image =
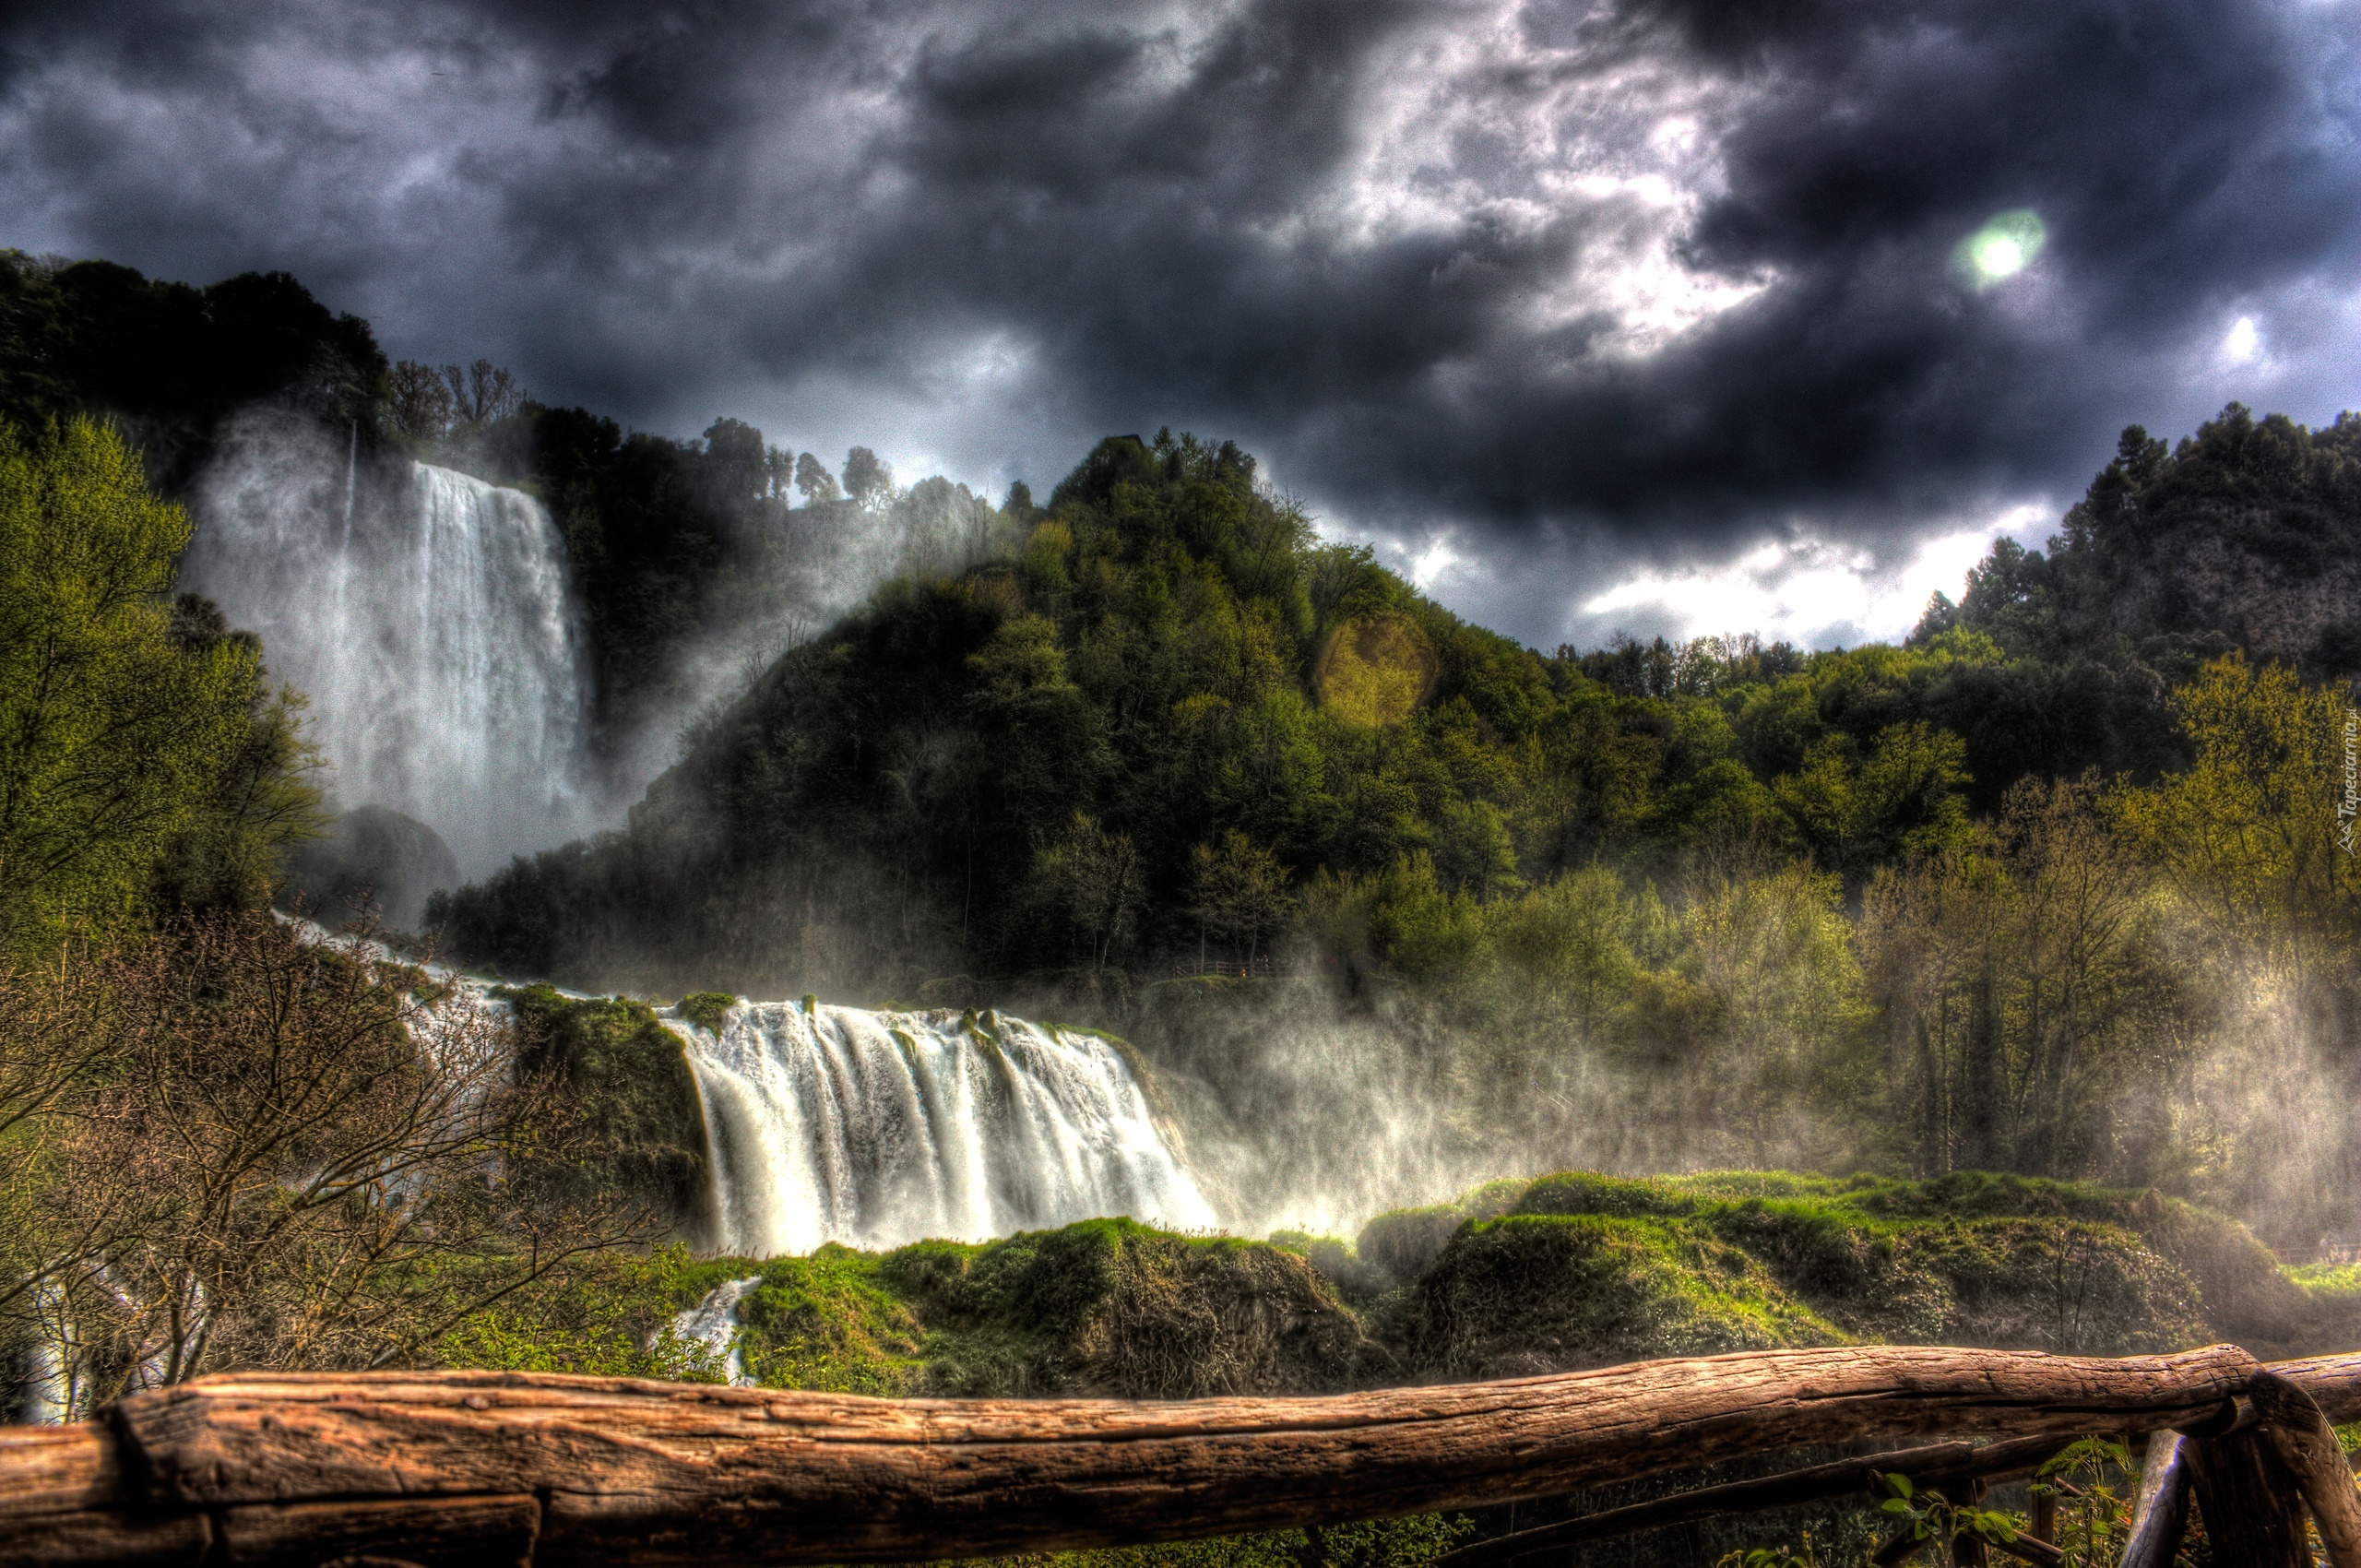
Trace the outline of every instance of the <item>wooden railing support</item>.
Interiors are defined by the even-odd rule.
[[[2186,1530],[2189,1485],[2188,1449],[2192,1440],[2177,1431],[2164,1430],[2152,1433],[2143,1457],[2128,1540],[2120,1568],[2171,1568]]]
[[[2361,1568],[2361,1498],[2331,1424],[2314,1400],[2298,1384],[2265,1370],[2255,1377],[2249,1396],[2273,1452],[2289,1473],[2328,1552],[2332,1568]]]

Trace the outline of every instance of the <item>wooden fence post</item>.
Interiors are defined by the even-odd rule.
[[[2185,1533],[2189,1483],[2188,1448],[2192,1440],[2168,1429],[2151,1432],[2144,1455],[2129,1539],[2120,1568],[2171,1568]]]
[[[2274,1454],[2291,1476],[2314,1522],[2334,1568],[2361,1568],[2361,1499],[2332,1429],[2317,1404],[2301,1387],[2266,1370],[2256,1374],[2250,1395]]]
[[[2249,1429],[2220,1437],[2191,1439],[2186,1447],[2195,1495],[2218,1568],[2313,1568],[2294,1480],[2260,1431]]]

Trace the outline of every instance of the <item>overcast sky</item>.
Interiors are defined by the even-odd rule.
[[[2361,0],[1290,0],[1180,6],[915,0],[703,4],[125,3],[12,7],[0,21],[0,242],[201,282],[252,267],[292,270],[331,305],[367,315],[392,356],[507,362],[536,394],[682,435],[728,412],[834,462],[856,441],[880,449],[905,481],[936,469],[998,493],[1017,477],[1042,492],[1102,434],[1180,428],[1240,439],[1338,536],[1370,540],[1452,608],[1543,647],[1634,633],[1757,629],[1822,644],[1898,634],[1999,528],[2038,543],[2131,421],[2178,436],[2231,398],[2322,423],[2361,395]]]

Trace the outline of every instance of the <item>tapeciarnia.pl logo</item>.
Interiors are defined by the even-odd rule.
[[[2356,821],[2361,819],[2361,710],[2347,707],[2343,733],[2343,790],[2336,811],[2338,822],[2336,837],[2339,847],[2350,857],[2355,853]]]

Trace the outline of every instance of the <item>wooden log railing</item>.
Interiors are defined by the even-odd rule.
[[[2345,1545],[2361,1510],[2329,1484],[2336,1446],[2325,1422],[2361,1417],[2361,1355],[2262,1366],[2233,1346],[2111,1360],[1936,1348],[1864,1347],[1658,1360],[1561,1375],[1316,1397],[1142,1403],[1105,1400],[905,1400],[529,1373],[229,1374],[127,1398],[77,1427],[0,1429],[0,1563],[288,1564],[332,1562],[574,1564],[887,1562],[1169,1540],[1535,1499],[1794,1448],[1946,1435],[1940,1453],[1875,1455],[1850,1463],[1969,1477],[2030,1469],[2040,1450],[2093,1431],[2194,1431],[2193,1452],[2235,1491],[2258,1477],[2283,1507],[2308,1507],[2339,1568],[2361,1568]],[[1759,1489],[1754,1507],[1801,1500]]]

